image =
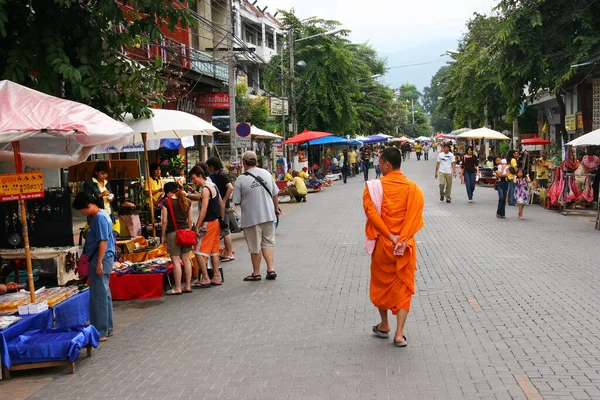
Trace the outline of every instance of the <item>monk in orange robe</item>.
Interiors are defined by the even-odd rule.
[[[424,226],[422,214],[424,205],[424,196],[419,187],[399,171],[402,158],[400,150],[393,148],[387,148],[382,151],[380,158],[380,167],[383,175],[379,189],[379,199],[372,201],[378,196],[369,190],[380,183],[371,180],[364,191],[363,202],[365,213],[367,217],[366,230],[367,242],[371,243],[371,249],[366,245],[368,251],[372,253],[370,291],[371,302],[380,310],[381,323],[373,327],[373,331],[378,337],[387,338],[391,329],[388,320],[388,309],[397,317],[397,327],[394,339],[395,345],[399,347],[408,346],[404,331],[404,327],[409,310],[412,296],[415,292],[416,250],[415,234]]]

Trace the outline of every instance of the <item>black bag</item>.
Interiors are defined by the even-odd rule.
[[[509,171],[511,175],[516,175],[517,172],[514,167],[510,166],[512,167],[509,167]]]

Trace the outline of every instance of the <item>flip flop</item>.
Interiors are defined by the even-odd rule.
[[[181,295],[184,293],[182,292],[175,292],[174,290],[170,290],[166,292],[165,295]]]
[[[235,259],[235,257],[222,257],[221,259],[220,257],[220,262],[227,262],[234,261]]]
[[[262,279],[261,275],[257,275],[251,274],[243,279],[243,281],[260,281]]]
[[[215,283],[211,281],[211,286],[221,286],[222,284],[222,282],[218,283]]]
[[[394,345],[397,347],[407,347],[408,345],[406,336],[403,336],[403,341],[397,342],[394,337]]]
[[[184,289],[183,288],[182,293],[193,293],[193,291],[191,290],[186,290]]]
[[[196,283],[191,286],[194,288],[202,288],[200,289],[209,288],[213,285],[209,284],[211,283],[207,284]]]
[[[372,327],[373,334],[374,333],[377,337],[384,338],[388,338],[389,336],[389,332],[380,331],[378,328],[379,326],[379,324]]]

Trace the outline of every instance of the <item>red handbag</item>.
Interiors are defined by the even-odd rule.
[[[171,200],[170,198],[167,198],[169,209],[174,226],[176,230],[176,244],[182,247],[194,247],[197,243],[197,236],[195,231],[188,229],[178,229]]]

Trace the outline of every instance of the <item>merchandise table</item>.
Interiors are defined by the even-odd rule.
[[[90,290],[85,290],[52,307],[51,308],[54,313],[55,325],[56,328],[66,328],[78,325],[83,325],[90,321],[89,307],[90,295]]]
[[[8,351],[7,343],[12,340],[18,337],[25,332],[38,329],[46,329],[51,328],[53,323],[52,318],[52,311],[50,309],[37,314],[27,315],[20,316],[22,319],[14,324],[3,330],[0,330],[0,357],[2,366],[5,367],[10,368],[12,364]]]
[[[122,254],[119,260],[121,262],[130,261],[134,263],[141,262],[169,255],[166,246],[161,245],[156,248],[146,251],[142,251],[129,254],[126,253]]]
[[[72,254],[77,255],[79,250],[77,246],[72,247],[56,248],[31,248],[31,259],[41,260],[50,259],[55,259],[57,266],[57,277],[58,285],[61,286],[65,285],[70,281],[78,279],[78,275],[75,267],[67,272],[67,264],[66,259],[68,254]],[[0,249],[0,256],[6,260],[14,260],[25,259],[25,249]],[[74,257],[73,260],[74,260],[78,257]]]
[[[164,280],[166,273],[151,273],[149,274],[125,274],[120,276],[116,275],[111,275],[109,285],[110,285],[111,295],[113,300],[133,300],[158,298],[162,297]]]

